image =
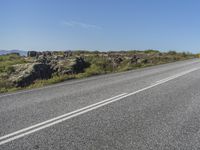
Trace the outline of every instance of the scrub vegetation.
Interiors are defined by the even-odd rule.
[[[78,79],[98,75],[125,71],[145,67],[161,64],[194,58],[198,56],[193,54],[183,52],[179,53],[175,51],[162,52],[155,50],[151,50],[141,51],[133,50],[131,51],[112,51],[108,52],[90,51],[46,51],[42,52],[30,51],[28,52],[27,56],[21,56],[17,53],[8,54],[0,56],[0,93],[9,92],[24,89],[34,88],[57,83],[72,79]]]

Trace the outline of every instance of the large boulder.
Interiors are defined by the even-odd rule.
[[[22,64],[14,65],[15,71],[11,76],[9,79],[16,87],[23,87],[28,85],[32,83],[33,83],[34,80],[41,79],[46,79],[50,78],[53,72],[52,71],[49,65],[40,63],[28,63],[26,64]]]

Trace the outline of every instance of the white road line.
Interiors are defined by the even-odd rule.
[[[60,123],[69,119],[75,117],[93,110],[109,104],[120,100],[124,98],[141,92],[151,88],[169,81],[197,70],[200,69],[200,68],[195,68],[175,75],[165,79],[159,81],[154,84],[149,86],[133,92],[128,94],[126,93],[121,94],[116,96],[99,102],[85,107],[69,113],[62,115],[46,121],[40,123],[18,131],[8,134],[4,136],[0,137],[0,145],[2,145],[9,142],[14,140],[25,136],[35,132],[49,127],[56,124]]]
[[[180,73],[169,77],[158,81],[155,82],[158,83],[166,81],[170,79],[178,77],[191,72],[199,69],[197,68],[193,68],[195,69],[191,69],[187,71],[185,71]]]
[[[146,90],[156,86],[167,82],[182,76],[192,72],[200,69],[200,68],[196,68],[192,69],[186,72],[181,73],[171,77],[167,78],[164,80],[160,80],[160,81],[155,83],[155,84],[149,86],[139,90],[128,94],[125,96],[130,96],[138,93]]]
[[[57,120],[63,118],[74,114],[84,110],[98,105],[104,103],[113,99],[118,98],[128,93],[124,93],[119,95],[118,95],[102,101],[92,104],[77,110],[70,112],[54,118],[48,120],[37,124],[21,130],[19,130],[10,134],[8,134],[4,136],[0,137],[0,141],[9,137],[19,134],[23,132],[25,132],[34,128],[36,128],[40,126],[44,125]]]
[[[108,101],[99,105],[92,107],[88,109],[86,109],[77,113],[73,114],[69,116],[65,117],[62,118],[47,124],[40,126],[36,128],[31,129],[33,130],[28,130],[27,132],[23,132],[10,137],[5,139],[5,140],[0,141],[0,145],[2,145],[9,142],[14,140],[25,136],[35,132],[49,127],[56,124],[60,123],[64,121],[75,117],[88,112],[103,106],[108,104],[119,100],[126,97],[126,95],[124,96],[122,96],[118,98],[114,99],[110,101]]]

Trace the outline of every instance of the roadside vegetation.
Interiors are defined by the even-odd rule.
[[[16,53],[14,54],[9,54],[0,56],[0,93],[16,91],[16,90],[42,87],[43,86],[57,83],[72,79],[78,79],[98,75],[119,72],[161,64],[194,58],[198,56],[190,53],[178,53],[174,51],[164,52],[160,52],[156,50],[137,51],[133,50],[134,51],[117,51],[113,52],[85,51],[71,51],[49,52],[50,51],[42,52],[36,52],[32,51],[28,52],[28,57],[22,56]]]

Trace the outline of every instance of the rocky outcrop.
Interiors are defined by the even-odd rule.
[[[23,87],[29,85],[35,81],[35,80],[42,79],[49,79],[52,75],[53,73],[58,75],[69,74],[74,74],[78,73],[83,72],[85,68],[89,66],[89,64],[85,62],[85,60],[81,57],[77,57],[73,59],[63,59],[59,60],[54,58],[55,57],[47,57],[43,55],[40,55],[37,60],[36,62],[32,63],[21,64],[15,65],[13,66],[15,71],[11,74],[9,79],[12,84],[17,87]]]
[[[58,74],[74,74],[79,73],[85,71],[83,70],[89,66],[89,64],[81,57],[77,57],[73,59],[58,60],[60,61],[53,60],[49,63],[53,71],[57,73]]]
[[[50,78],[53,72],[52,71],[49,65],[44,64],[40,63],[28,63],[26,64],[22,64],[14,65],[13,67],[15,68],[15,72],[11,75],[9,80],[17,87],[22,87],[26,86],[30,84],[34,81],[38,79],[46,79]]]

